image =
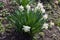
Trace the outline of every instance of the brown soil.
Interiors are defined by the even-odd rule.
[[[60,30],[55,26],[47,30],[43,30],[43,31],[45,35],[43,37],[39,36],[41,37],[37,40],[60,40]]]

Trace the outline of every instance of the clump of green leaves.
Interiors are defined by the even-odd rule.
[[[36,0],[13,0],[13,2],[18,3],[16,4],[21,5],[26,6],[26,5],[34,2]]]
[[[29,0],[27,0],[27,1],[26,0],[22,0],[23,3],[21,3],[21,5],[18,6],[18,9],[14,11],[13,13],[7,17],[8,19],[11,23],[15,24],[16,27],[16,29],[18,32],[25,32],[28,33],[33,36],[35,33],[38,33],[38,32],[42,31],[42,26],[43,26],[43,24],[46,22],[48,17],[47,17],[48,15],[43,13],[45,13],[45,9],[43,7],[42,3],[38,3],[37,6],[32,8],[31,7],[27,1]],[[45,24],[43,28],[45,28]],[[49,25],[46,23],[46,25]],[[46,26],[47,28],[46,29],[47,29],[48,27]],[[20,3],[18,2],[18,3]],[[20,0],[21,1],[21,0]],[[26,2],[25,2],[26,1]],[[27,3],[26,2],[27,2]]]
[[[12,0],[12,2],[17,3],[19,5],[23,5],[24,6],[28,4],[30,0]]]

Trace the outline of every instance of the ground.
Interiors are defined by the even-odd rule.
[[[37,34],[37,37],[36,38],[37,38],[37,40],[60,40],[60,31],[59,28],[56,25],[51,28],[50,28],[46,30],[43,30],[43,35],[40,34]],[[56,24],[57,21],[59,21],[60,18],[60,5],[59,4],[52,3],[52,4],[50,3],[47,4],[47,2],[45,2],[45,3],[42,1],[42,3],[44,3],[45,6],[45,9],[46,9],[46,13],[49,14],[49,16],[50,18],[49,18],[49,21],[50,19],[53,19]],[[21,33],[19,34],[19,33],[15,32],[15,29],[13,28],[8,31],[7,31],[3,35],[0,34],[0,40],[31,40],[31,39],[29,39],[30,38],[30,35],[27,36],[27,35],[25,35]],[[8,6],[8,9],[11,9],[12,10],[12,8],[10,7],[10,5]],[[47,7],[46,5],[48,5]],[[10,7],[10,8],[9,7]],[[1,10],[0,10],[1,11]],[[28,37],[29,36],[29,37]]]

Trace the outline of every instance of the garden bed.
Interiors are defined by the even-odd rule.
[[[6,28],[5,30],[5,33],[2,34],[0,34],[0,40],[32,40],[32,36],[34,36],[32,35],[33,33],[31,34],[29,32],[27,33],[27,31],[19,24],[20,20],[18,20],[16,21],[16,19],[14,20],[14,18],[12,18],[12,17],[16,16],[17,17],[17,19],[20,19],[17,16],[19,16],[19,15],[16,16],[16,14],[19,14],[19,12],[21,13],[22,12],[23,14],[22,14],[23,16],[20,15],[22,19],[23,19],[22,22],[21,22],[23,26],[25,26],[25,27],[28,26],[29,29],[31,25],[33,30],[34,29],[33,26],[35,27],[35,25],[32,25],[31,19],[30,21],[28,20],[28,22],[25,25],[23,25],[24,23],[22,23],[23,21],[26,22],[26,20],[24,21],[24,17],[27,19],[29,17],[30,18],[30,15],[28,14],[29,16],[26,18],[26,16],[25,15],[23,15],[25,11],[23,11],[23,12],[21,11],[21,12],[19,11],[21,9],[17,10],[18,7],[19,5],[21,6],[21,4],[17,5],[17,3],[15,4],[15,2],[13,2],[13,4],[10,4],[8,1],[4,2],[3,0],[2,2],[6,3],[6,4],[4,4],[4,7],[2,6],[2,7],[0,11],[1,14],[3,15],[0,15],[0,17],[1,19],[0,19],[2,22],[1,22],[4,25],[4,28]],[[42,32],[38,32],[36,31],[36,29],[39,30],[39,29],[37,29],[37,27],[35,29],[36,32],[37,32],[36,36],[35,36],[36,40],[60,40],[60,28],[58,27],[60,24],[59,24],[60,22],[59,21],[60,16],[59,17],[60,13],[59,13],[60,12],[60,6],[57,4],[53,2],[53,3],[50,3],[51,2],[46,0],[45,2],[44,0],[40,0],[43,4],[44,5],[44,9],[46,9],[46,12],[49,16],[48,20],[52,19],[54,21],[55,25],[51,27],[52,28],[44,29],[44,30],[42,30]],[[7,28],[5,27],[6,24],[9,24],[10,20],[8,21],[7,18],[6,18],[9,14],[11,18],[16,22],[16,24],[14,26],[16,26],[16,24],[18,23],[17,27],[21,27],[21,29],[24,29],[21,31],[19,30],[19,32],[18,31],[16,31],[16,28],[14,28],[12,27],[13,24],[11,25],[12,28],[7,27]],[[16,14],[14,14],[14,15],[12,14],[13,16],[11,16],[11,14],[8,13],[7,14],[4,14],[5,12],[7,10],[8,12],[10,12],[10,13],[15,13],[15,11],[16,11]],[[36,19],[38,19],[38,16],[40,17],[38,14],[36,15]],[[33,7],[37,5],[31,5],[33,9]],[[40,26],[41,27],[38,22],[37,26]],[[33,17],[35,18],[35,15],[33,15]],[[31,31],[31,29],[30,30],[27,29],[28,31]],[[46,21],[44,21],[47,22],[49,24],[49,22]],[[24,5],[25,8],[25,5],[23,4],[22,5]],[[26,13],[29,13],[26,11]],[[29,22],[31,22],[31,23],[29,24]],[[33,19],[32,16],[31,17]],[[38,2],[36,1],[36,2]],[[9,3],[7,4],[7,3]],[[49,3],[47,4],[47,3]],[[5,10],[5,9],[7,9]],[[25,10],[27,10],[25,9]],[[2,11],[2,10],[4,10]],[[39,13],[37,12],[37,13]],[[41,22],[43,24],[43,23]],[[57,26],[57,25],[59,25]],[[7,2],[7,3],[6,3]],[[29,7],[30,7],[30,6]],[[22,7],[23,8],[23,7]],[[17,10],[17,11],[16,10]],[[44,11],[43,12],[44,12]],[[34,12],[33,12],[34,13]],[[2,13],[3,13],[3,14]],[[37,16],[38,15],[38,16]],[[24,17],[23,16],[24,16]],[[57,20],[58,20],[58,21]],[[34,22],[34,21],[33,21]],[[36,21],[37,22],[37,21]],[[27,24],[28,23],[28,24]],[[19,25],[19,26],[18,26]],[[19,28],[18,28],[19,29]],[[25,32],[24,32],[25,31]],[[33,32],[34,32],[34,31]]]

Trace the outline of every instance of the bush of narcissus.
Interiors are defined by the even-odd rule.
[[[11,23],[15,24],[16,28],[17,31],[20,32],[24,32],[29,34],[33,37],[35,33],[37,33],[43,30],[44,29],[48,29],[49,24],[47,23],[46,22],[48,18],[48,14],[45,13],[45,10],[43,4],[39,2],[32,8],[31,4],[27,1],[29,0],[26,0],[25,4],[26,3],[25,5],[23,2],[25,0],[21,0],[21,2],[17,4],[19,4],[21,5],[18,5],[18,9],[15,10],[12,14],[7,17],[8,19],[8,21],[9,19]],[[52,23],[51,21],[51,25],[52,27]],[[18,3],[18,0],[17,1]],[[15,2],[16,2],[16,1],[15,0]],[[22,3],[23,4],[21,4],[21,3]],[[33,5],[33,4],[32,3],[32,5]],[[53,25],[54,25],[54,24],[53,23]]]

